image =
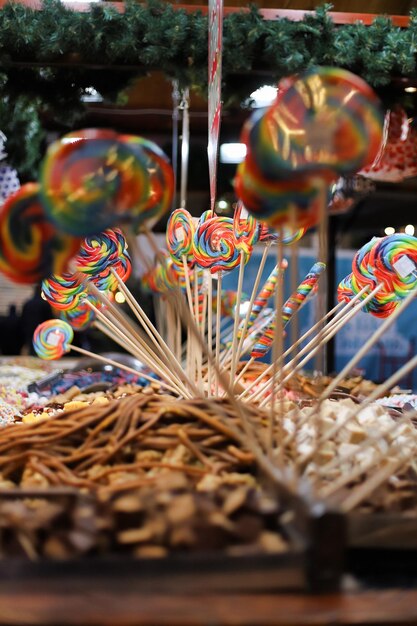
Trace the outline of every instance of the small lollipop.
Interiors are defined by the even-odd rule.
[[[45,360],[53,360],[61,358],[64,354],[70,351],[70,345],[74,336],[73,330],[67,322],[57,319],[52,319],[39,324],[35,331],[33,338],[33,344],[36,354],[41,358]]]
[[[60,319],[68,323],[76,331],[82,332],[88,329],[94,321],[96,317],[95,313],[88,305],[84,298],[78,306],[70,310],[61,310],[59,314]],[[98,301],[93,301],[93,303],[96,307],[99,305]]]
[[[39,198],[39,184],[29,182],[8,198],[0,210],[0,271],[13,281],[19,283],[32,284],[40,282],[44,277],[54,272],[61,272],[65,271],[68,261],[76,252],[80,243],[80,239],[60,234],[47,219]]]
[[[44,297],[52,307],[61,310],[69,310],[78,306],[82,297],[85,293],[85,289],[80,279],[72,274],[68,274],[58,275],[54,274],[42,282],[42,293]]]
[[[194,237],[194,257],[197,266],[205,269],[209,269],[212,274],[222,271],[230,271],[238,266],[240,262],[240,256],[239,251],[236,245],[234,234],[233,220],[225,217],[215,217],[202,222],[197,225]],[[247,262],[248,256],[243,260]]]
[[[77,133],[73,133],[50,145],[41,167],[40,180],[41,186],[40,191],[41,199],[48,217],[61,231],[80,237],[98,233],[113,225],[118,219],[131,220],[133,212],[149,194],[149,179],[144,161],[135,149],[110,131],[99,131],[93,129],[90,133],[86,130],[78,132],[79,137],[74,137]]]
[[[193,262],[193,238],[195,230],[193,221],[189,212],[181,208],[174,211],[170,216],[167,224],[166,233],[166,239],[168,251],[174,262],[183,264],[184,257],[188,264]]]
[[[127,244],[124,236],[120,229],[107,229],[98,235],[87,237],[81,245],[79,252],[74,259],[74,266],[77,271],[87,275],[92,282],[102,291],[113,291],[117,288],[118,284],[117,280],[111,271],[113,269],[124,282],[129,278],[131,271],[131,263],[130,258],[127,252]]]

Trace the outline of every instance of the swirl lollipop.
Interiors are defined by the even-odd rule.
[[[197,226],[194,237],[194,254],[196,265],[201,268],[205,269],[209,269],[212,274],[222,271],[229,271],[238,267],[240,260],[240,254],[235,242],[233,220],[225,217],[215,217],[199,223]],[[247,256],[245,262],[249,259]]]
[[[138,159],[145,169],[148,182],[148,193],[142,198],[140,203],[136,206],[132,212],[133,221],[132,225],[135,232],[138,233],[145,228],[152,228],[157,221],[168,211],[171,206],[175,188],[174,173],[171,165],[165,153],[153,142],[138,136],[128,135],[120,135],[120,139],[128,144],[138,155]]]
[[[120,229],[109,229],[98,235],[87,237],[83,242],[78,253],[74,259],[74,266],[77,271],[87,275],[92,282],[102,291],[113,291],[118,287],[118,282],[111,270],[113,269],[124,282],[129,278],[131,271],[131,263],[130,258],[127,252],[127,244],[124,236]]]
[[[75,308],[80,304],[80,299],[85,295],[85,289],[80,279],[72,274],[54,275],[42,281],[42,292],[43,296],[52,307],[61,310],[69,310]]]
[[[167,224],[166,235],[166,239],[168,251],[175,263],[183,263],[184,258],[188,263],[193,263],[193,239],[195,230],[193,221],[189,212],[181,208],[174,211],[170,216]]]
[[[76,331],[82,332],[88,329],[94,321],[96,317],[95,313],[88,305],[84,298],[78,306],[70,310],[61,310],[59,314],[60,319],[66,322]],[[97,300],[93,300],[95,307],[100,306]]]
[[[36,283],[53,272],[61,272],[65,270],[69,260],[76,252],[80,244],[80,239],[71,237],[58,233],[54,226],[48,221],[39,198],[39,185],[35,183],[27,183],[7,199],[0,211],[0,271],[13,281],[19,283],[31,284]]]
[[[126,142],[120,140],[116,134],[109,131],[98,131],[94,129],[90,132],[81,130],[78,137],[74,137],[75,132],[51,145],[41,166],[40,179],[40,196],[49,219],[62,231],[77,236],[87,236],[102,231],[111,226],[118,220],[130,220],[133,212],[149,194],[149,178],[144,160],[135,149]]]
[[[341,176],[355,173],[367,164],[373,162],[379,150],[382,141],[383,117],[380,103],[374,91],[359,77],[343,69],[330,67],[315,67],[295,76],[285,89],[279,89],[275,102],[265,112],[254,119],[246,131],[249,155],[248,160],[253,160],[266,177],[275,178],[286,175],[322,172],[329,182],[335,172]]]
[[[239,164],[235,178],[234,183],[236,193],[247,209],[256,219],[267,222],[273,228],[279,228],[289,223],[292,214],[295,229],[309,228],[317,224],[322,200],[323,188],[323,180],[319,177],[314,177],[300,174],[297,179],[273,180],[267,178],[261,174],[252,172],[245,161]]]
[[[39,324],[35,331],[33,338],[33,344],[36,354],[41,358],[45,360],[53,360],[61,358],[64,354],[70,351],[70,345],[73,339],[74,335],[72,328],[67,322],[57,319],[52,319]]]
[[[384,283],[388,291],[393,293],[398,300],[404,299],[410,291],[417,286],[417,275],[415,270],[406,270],[410,273],[400,273],[398,264],[404,256],[411,262],[411,268],[416,267],[417,259],[417,238],[403,233],[400,233],[381,238],[375,241],[369,256],[369,263],[372,267],[377,280]]]

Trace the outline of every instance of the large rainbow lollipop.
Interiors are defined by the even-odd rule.
[[[41,167],[40,178],[40,195],[48,217],[63,232],[82,237],[98,233],[113,225],[119,220],[131,220],[133,211],[149,196],[149,178],[146,167],[137,150],[110,131],[98,131],[93,129],[90,133],[81,130],[77,138],[75,132],[50,145]]]
[[[39,184],[29,182],[8,198],[0,210],[0,271],[13,281],[19,283],[33,284],[39,282],[53,272],[62,273],[66,269],[68,262],[78,249],[81,240],[58,232],[54,226],[48,221],[39,198]]]
[[[69,310],[61,310],[59,314],[60,319],[68,323],[75,331],[84,331],[88,329],[94,321],[96,317],[95,313],[92,308],[88,306],[88,305],[84,298],[77,307]],[[99,301],[93,300],[95,307],[99,306]]]
[[[35,330],[33,338],[33,344],[36,354],[41,358],[45,360],[53,360],[61,358],[64,354],[70,351],[70,345],[74,336],[73,330],[67,322],[57,319],[51,319],[40,324]]]

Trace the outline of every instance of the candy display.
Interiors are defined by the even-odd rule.
[[[41,167],[40,180],[40,197],[49,219],[63,232],[80,237],[94,235],[114,225],[119,221],[131,221],[134,211],[149,195],[149,181],[145,157],[140,155],[138,150],[109,131],[95,131],[87,139],[85,133],[81,133],[79,137],[74,137],[74,133],[50,145]]]
[[[37,355],[41,358],[47,360],[55,360],[60,358],[70,350],[70,345],[73,339],[74,335],[72,328],[67,322],[58,319],[54,319],[41,323],[36,329],[33,338],[33,345]]]
[[[48,221],[40,201],[39,192],[39,185],[35,183],[27,183],[7,199],[0,211],[0,271],[14,282],[30,284],[37,283],[50,274],[64,272],[70,259],[78,250],[81,240],[61,233]]]

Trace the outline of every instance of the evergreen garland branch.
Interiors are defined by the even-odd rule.
[[[207,90],[207,17],[198,11],[189,12],[158,0],[151,0],[146,4],[139,4],[133,0],[127,0],[123,14],[110,4],[92,5],[89,12],[75,12],[57,0],[45,0],[41,11],[10,1],[0,12],[0,127],[9,137],[8,152],[20,171],[28,175],[37,167],[34,154],[42,143],[43,133],[39,116],[44,112],[61,124],[69,127],[82,119],[84,108],[81,99],[87,88],[94,87],[107,101],[115,101],[134,79],[153,70],[160,70],[169,78],[178,80],[181,86],[190,86],[204,94]],[[265,72],[276,80],[317,64],[343,67],[360,75],[377,89],[389,84],[393,76],[414,76],[416,71],[417,37],[417,10],[411,11],[409,28],[397,28],[388,18],[378,16],[369,27],[359,23],[336,27],[329,14],[332,5],[327,4],[297,23],[284,18],[273,21],[264,20],[256,8],[227,15],[224,19],[223,82],[223,97],[226,102],[241,102],[258,86],[265,83]],[[25,143],[27,150],[23,150],[21,136],[14,145],[12,137],[27,127]],[[98,64],[103,70],[92,69]]]

